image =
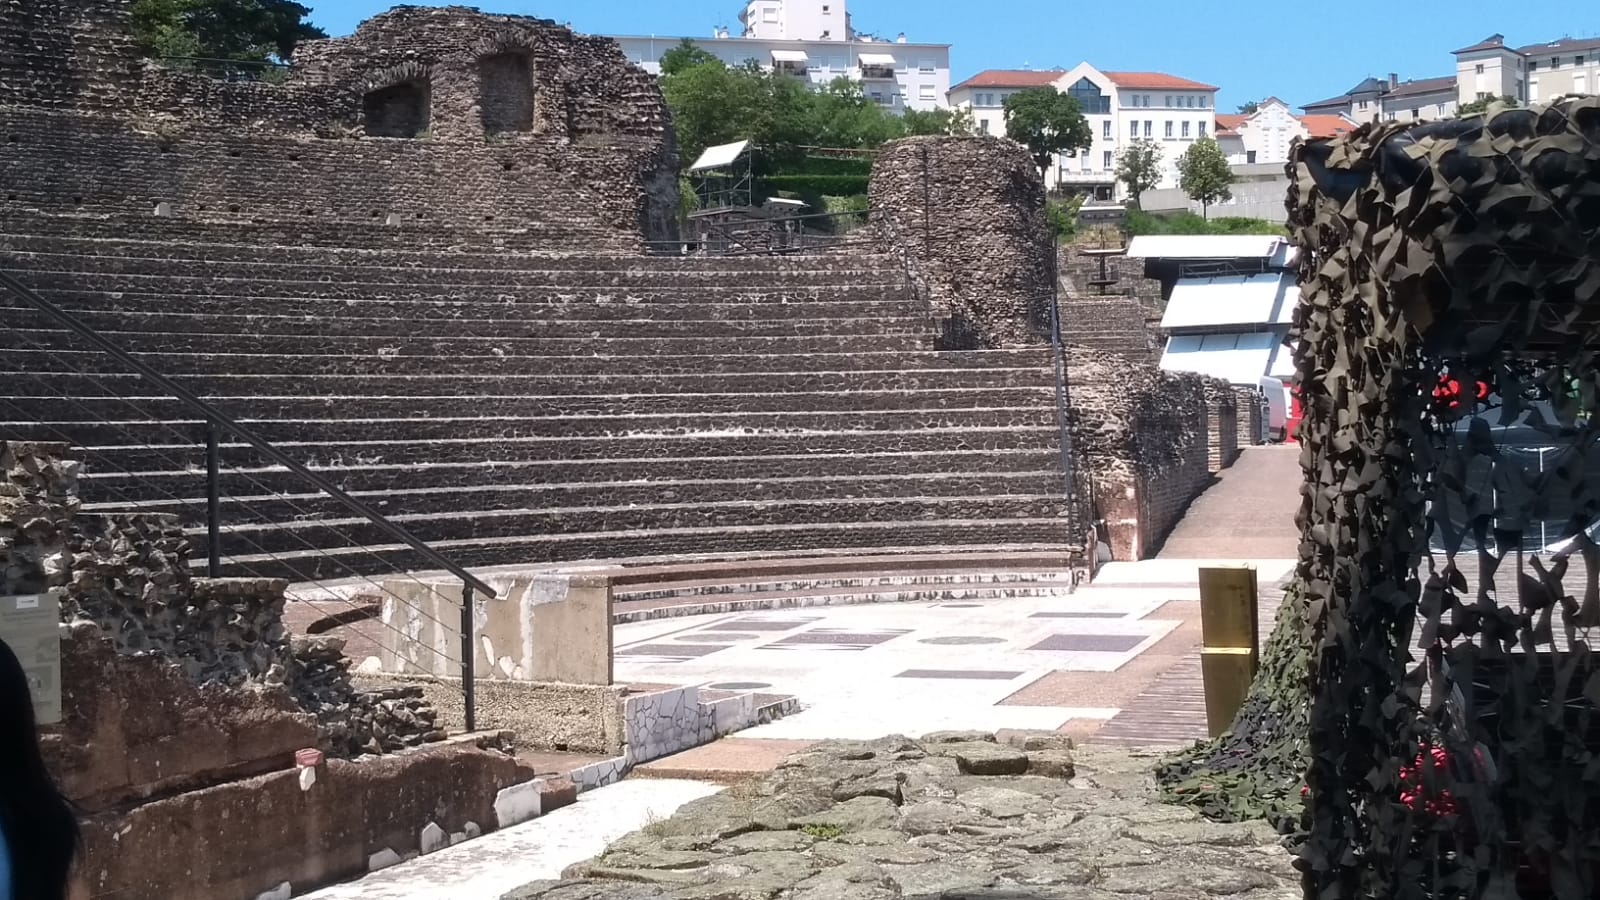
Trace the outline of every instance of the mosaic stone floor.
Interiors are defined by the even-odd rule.
[[[703,685],[737,683],[800,698],[802,713],[741,733],[750,738],[869,738],[895,732],[919,734],[944,728],[1059,728],[1073,720],[1106,720],[1118,712],[1117,707],[1001,704],[1009,696],[1054,672],[1113,673],[1181,625],[1181,621],[1152,615],[1171,601],[1192,599],[1191,586],[1165,585],[1092,588],[1073,594],[982,603],[902,604],[690,617],[629,624],[615,628],[617,680]]]

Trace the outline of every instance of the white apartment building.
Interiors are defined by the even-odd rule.
[[[1458,91],[1456,78],[1452,76],[1401,81],[1397,74],[1390,73],[1386,80],[1370,76],[1342,95],[1303,106],[1307,114],[1341,116],[1358,123],[1376,120],[1405,122],[1442,119],[1454,116],[1458,105]]]
[[[1474,45],[1455,51],[1457,63],[1456,83],[1459,103],[1504,96],[1514,97],[1521,103],[1548,101],[1570,94],[1600,94],[1600,38],[1567,39],[1515,48],[1506,46],[1504,36],[1496,33]]]
[[[987,70],[953,87],[948,97],[951,107],[970,109],[979,132],[1005,134],[1004,103],[1016,91],[1034,87],[1050,87],[1074,97],[1090,123],[1095,143],[1087,150],[1059,157],[1044,175],[1048,187],[1084,192],[1101,199],[1117,199],[1122,191],[1115,178],[1117,154],[1134,139],[1153,139],[1162,149],[1163,178],[1160,188],[1177,187],[1176,161],[1196,140],[1214,135],[1216,86],[1160,73],[1138,72],[1104,72],[1085,62],[1070,70]]]
[[[1269,97],[1259,103],[1255,112],[1248,114],[1216,114],[1216,132],[1219,145],[1231,164],[1236,167],[1262,165],[1281,166],[1288,161],[1291,144],[1296,139],[1333,137],[1354,129],[1355,123],[1346,117],[1335,115],[1295,115],[1287,103],[1276,97]]]
[[[689,38],[694,44],[732,66],[754,61],[767,70],[789,73],[817,88],[843,76],[859,82],[865,95],[892,111],[918,110],[929,111],[945,107],[950,84],[950,44],[911,43],[903,33],[891,41],[855,32],[845,0],[750,0],[739,16],[744,31],[737,38],[719,26],[710,38]],[[630,60],[654,74],[659,74],[661,57],[686,39],[680,36],[613,36]]]

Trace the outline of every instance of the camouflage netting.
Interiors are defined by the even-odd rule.
[[[1290,226],[1301,253],[1297,359],[1304,398],[1302,548],[1297,580],[1304,628],[1308,805],[1301,854],[1307,897],[1600,897],[1600,670],[1590,653],[1600,610],[1600,364],[1600,98],[1570,98],[1540,108],[1492,110],[1487,116],[1427,125],[1370,124],[1339,140],[1300,145],[1291,163]],[[1222,816],[1270,812],[1291,793],[1287,774],[1300,747],[1284,714],[1295,707],[1295,690],[1279,671],[1296,653],[1275,635],[1254,693],[1229,735],[1175,760],[1164,771],[1171,793]]]

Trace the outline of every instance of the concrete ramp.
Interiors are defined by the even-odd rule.
[[[1187,512],[1165,541],[1158,554],[1158,559],[1237,560],[1295,559],[1298,555],[1299,532],[1294,520],[1300,506],[1300,489],[1303,479],[1297,445],[1247,447],[1233,465],[1221,472],[1216,483],[1192,503]]]

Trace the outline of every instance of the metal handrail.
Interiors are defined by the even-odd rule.
[[[164,375],[134,357],[67,312],[41,296],[7,272],[0,270],[0,285],[61,325],[77,334],[205,417],[212,430],[221,429],[233,434],[278,464],[284,467],[417,552],[430,563],[459,579],[466,585],[490,598],[497,597],[497,592],[484,581],[442,555],[398,523],[394,522],[284,453],[269,442]],[[464,612],[471,607],[467,602]]]

